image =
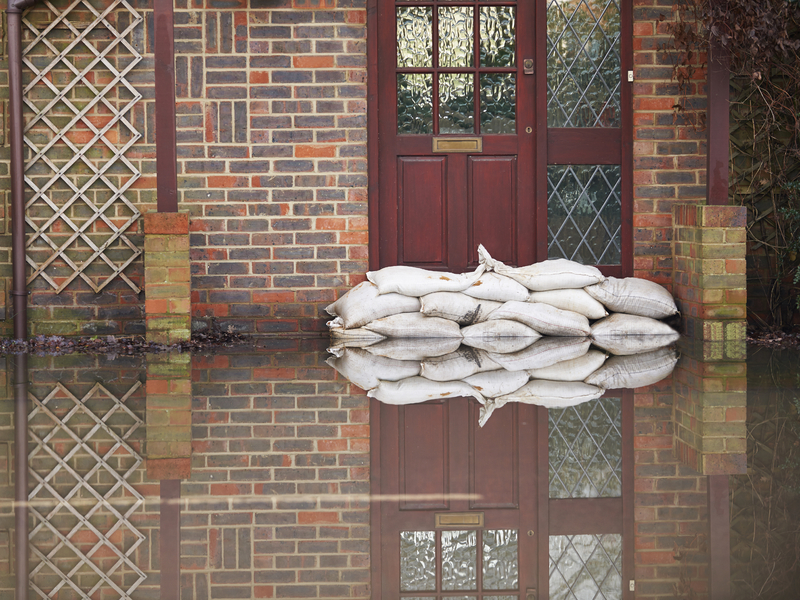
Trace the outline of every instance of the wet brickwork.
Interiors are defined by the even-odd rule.
[[[336,379],[335,372],[322,362],[324,353],[279,352],[269,355],[231,355],[197,358],[194,363],[193,436],[192,477],[181,486],[187,507],[183,515],[181,560],[183,598],[200,600],[208,598],[357,598],[369,596],[369,434],[367,397],[361,393],[351,393],[349,383]]]
[[[638,389],[635,394],[634,444],[635,452],[635,576],[636,598],[667,600],[677,597],[706,598],[708,577],[708,557],[706,550],[708,527],[706,477],[682,463],[673,450],[673,409],[675,402],[672,379],[667,379],[653,386]]]

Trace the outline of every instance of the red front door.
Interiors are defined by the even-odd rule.
[[[624,275],[632,271],[630,83],[623,75],[630,67],[630,0],[536,0],[371,0],[371,29],[378,55],[369,75],[373,84],[370,158],[371,268],[400,264],[461,272],[477,263],[476,246],[482,243],[493,256],[509,264],[521,265],[558,256],[600,266],[607,274]]]
[[[476,247],[480,242],[498,259],[516,264],[533,262],[535,250],[532,232],[535,221],[534,184],[534,112],[518,110],[518,106],[533,106],[534,77],[524,74],[518,56],[533,57],[533,36],[516,37],[516,22],[533,20],[533,4],[526,2],[457,2],[446,0],[412,4],[403,0],[379,3],[381,98],[380,175],[380,266],[402,264],[460,272],[477,263]]]

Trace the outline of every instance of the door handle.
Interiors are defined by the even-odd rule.
[[[523,74],[528,75],[534,75],[534,59],[528,58],[523,60]]]
[[[534,588],[528,588],[526,591],[526,600],[537,600],[537,596],[536,589]]]

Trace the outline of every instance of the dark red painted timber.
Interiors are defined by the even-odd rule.
[[[159,525],[160,547],[160,600],[180,600],[180,518],[181,514],[180,505],[180,480],[160,480],[160,520]]]
[[[11,201],[12,227],[12,288],[11,292],[13,309],[14,339],[27,339],[27,302],[26,257],[25,208],[24,191],[24,138],[22,64],[21,26],[22,11],[34,4],[34,0],[12,1],[8,3],[7,14],[8,48],[9,98]]]
[[[174,36],[173,0],[154,0],[155,68],[155,104],[157,204],[158,212],[178,212],[177,175],[177,161],[175,108]]]
[[[548,128],[547,133],[548,164],[557,165],[579,165],[594,164],[617,165],[621,164],[622,157],[621,148],[621,128]]]
[[[368,221],[369,231],[375,233],[369,236],[369,266],[372,271],[380,268],[379,261],[378,231],[380,226],[379,173],[380,150],[379,141],[379,112],[380,106],[378,100],[378,0],[367,0],[367,63],[368,67],[367,90],[367,105],[368,167]]]
[[[15,600],[27,600],[29,583],[29,565],[28,560],[29,548],[28,525],[28,388],[27,354],[18,354],[11,357],[14,362],[14,395],[15,405],[14,409],[15,461],[14,467],[15,505],[15,565],[16,571]]]
[[[728,600],[731,596],[731,585],[730,518],[729,475],[709,475],[707,482],[707,490],[709,521],[709,600]]]
[[[708,65],[707,148],[707,202],[711,205],[728,205],[729,175],[729,118],[730,58],[728,50],[715,38],[710,41]]]

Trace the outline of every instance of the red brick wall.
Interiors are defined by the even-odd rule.
[[[335,290],[351,287],[362,280],[367,268],[366,130],[366,4],[360,0],[314,1],[209,0],[203,7],[192,5],[176,12],[180,176],[183,205],[192,215],[193,317],[217,317],[223,327],[258,333],[311,333],[325,330],[320,308],[335,298]]]
[[[634,45],[633,121],[634,129],[633,149],[634,159],[634,275],[654,280],[672,289],[672,204],[705,200],[706,145],[705,140],[706,132],[691,125],[681,116],[675,114],[673,107],[681,98],[677,82],[673,80],[670,58],[658,49],[669,42],[668,24],[674,17],[673,3],[660,0],[634,0],[633,16],[634,26]],[[705,82],[703,73],[699,73],[695,83],[689,87],[686,105],[691,111],[705,109]],[[665,21],[657,22],[661,15],[665,16]]]

